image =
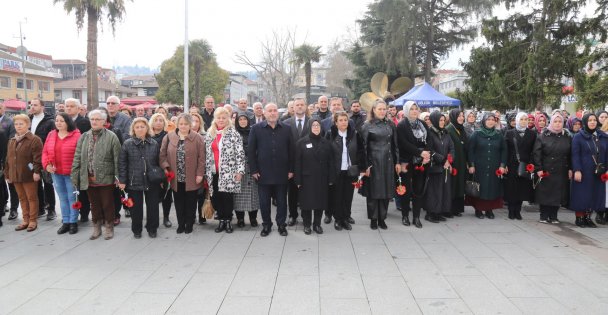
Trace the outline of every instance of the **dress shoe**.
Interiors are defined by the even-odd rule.
[[[220,220],[219,224],[217,228],[215,230],[216,233],[219,233],[226,230],[226,222],[224,220]]]
[[[189,234],[193,232],[193,225],[191,224],[186,224],[185,227],[184,232],[185,234]]]
[[[16,227],[15,226],[15,231],[21,231],[27,229],[28,225],[29,224],[25,222],[20,224]]]
[[[585,218],[585,223],[587,227],[593,228],[597,228],[597,226],[593,221],[590,216],[591,215],[587,215]]]
[[[355,221],[352,217],[348,217],[347,222],[351,224],[355,224]]]
[[[148,234],[150,238],[156,238],[157,236],[157,231],[149,231]]]
[[[325,216],[324,221],[325,224],[328,224],[332,222],[332,217],[330,216]]]
[[[168,217],[164,217],[163,220],[163,224],[166,228],[170,228],[172,225],[172,223]]]
[[[37,223],[35,222],[30,222],[27,228],[27,232],[31,232],[37,229]]]
[[[344,230],[343,229],[343,225],[342,227],[341,221],[340,223],[337,219],[334,223],[334,228],[338,231]]]
[[[285,225],[279,225],[278,228],[279,234],[282,236],[287,236],[288,234],[288,232]]]
[[[454,216],[451,212],[448,212],[440,214],[445,218],[450,218],[448,219],[454,218]]]
[[[370,223],[370,228],[373,230],[377,230],[378,228],[378,220],[376,220],[372,219]]]
[[[484,215],[482,211],[480,211],[476,210],[475,212],[475,216],[479,219],[484,219]]]
[[[296,225],[297,221],[296,218],[292,217],[290,217],[288,221],[288,226],[291,226],[289,227]]]
[[[597,224],[604,225],[606,224],[606,219],[605,212],[597,212],[596,215],[595,220]]]
[[[125,216],[126,218],[130,218],[131,217],[131,213],[130,209],[125,209]]]
[[[271,232],[272,231],[271,226],[267,225],[263,225],[262,231],[260,233],[261,236],[264,237],[268,236]]]
[[[67,233],[70,229],[70,225],[66,223],[63,223],[57,232],[57,234],[61,235]]]
[[[426,215],[425,216],[425,220],[430,222],[433,223],[439,223],[439,220],[433,215],[428,214]]]
[[[577,226],[583,228],[587,227],[586,224],[586,223],[583,217],[576,217],[575,224]]]
[[[387,226],[384,220],[379,220],[378,223],[378,225],[381,229],[386,230],[387,228]]]
[[[495,217],[495,215],[494,215],[492,210],[489,210],[485,212],[486,217],[489,219],[494,219]]]
[[[11,208],[10,213],[8,217],[9,220],[14,220],[18,217],[18,213],[16,209],[12,209]]]
[[[402,216],[402,224],[406,226],[410,226],[410,221],[408,216]]]
[[[250,218],[250,223],[252,227],[257,227],[258,225],[257,219],[253,218],[254,219]]]
[[[137,239],[141,239],[142,236],[141,233],[134,233],[134,238]]]
[[[522,220],[523,219],[521,215],[521,212],[519,211],[515,211],[514,214],[515,219],[520,220]]]
[[[437,220],[443,222],[448,220],[440,214],[436,214],[438,215],[433,215],[435,218]]]
[[[514,220],[515,219],[515,215],[513,210],[512,212],[511,209],[508,214],[508,217],[510,220]]]
[[[313,229],[317,234],[323,234],[323,230],[321,226],[319,225],[315,225],[314,224]]]
[[[416,226],[418,228],[422,228],[422,225],[420,219],[416,217],[417,218],[413,218],[413,222],[414,226]]]
[[[226,233],[231,233],[233,232],[233,228],[231,224],[231,221],[225,221],[225,223],[226,229],[225,227]]]
[[[245,224],[244,219],[237,219],[237,227],[241,228],[245,227]]]
[[[309,226],[306,227],[305,226],[303,230],[306,235],[310,235],[312,232],[311,227]]]
[[[353,229],[352,228],[351,224],[347,221],[342,221],[341,223],[344,229],[349,231]]]
[[[184,233],[185,229],[185,227],[183,226],[178,226],[177,231],[176,229],[177,234],[181,234]]]

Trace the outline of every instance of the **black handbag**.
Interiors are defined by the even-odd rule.
[[[473,176],[466,180],[465,183],[465,194],[468,196],[478,198],[480,195],[480,185],[478,181],[476,181],[474,174]]]
[[[594,175],[600,179],[602,175],[606,173],[606,166],[602,163],[598,162],[599,154],[599,149],[595,143],[594,141],[595,152],[596,153],[592,154],[592,158],[596,167],[595,167],[594,171]],[[591,149],[588,142],[587,143],[587,144],[591,152]]]
[[[360,173],[358,165],[351,165],[351,161],[348,152],[347,153],[348,165],[349,165],[347,169],[347,175],[351,177],[357,177],[361,174]]]
[[[517,135],[513,138],[516,157],[518,162],[517,175],[520,177],[525,178],[529,178],[530,176],[527,170],[527,165],[526,163],[521,161],[518,149],[517,138],[516,140]]]
[[[140,151],[142,158],[144,161],[144,175],[146,178],[148,183],[154,185],[159,185],[166,181],[166,175],[163,169],[159,166],[150,166],[141,148],[139,146],[138,148]]]

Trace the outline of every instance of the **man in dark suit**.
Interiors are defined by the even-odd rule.
[[[205,131],[210,127],[213,120],[214,113],[215,109],[215,104],[214,99],[211,95],[207,95],[204,99],[204,104],[203,102],[204,107],[201,113],[204,123],[204,129]]]
[[[83,134],[91,129],[91,125],[88,117],[79,115],[81,105],[79,100],[74,98],[69,98],[65,100],[65,113],[71,117],[80,133]],[[80,214],[80,222],[87,222],[90,211],[90,203],[86,189],[79,191],[78,199],[83,204],[79,212]]]
[[[291,126],[292,135],[294,144],[301,138],[305,136],[310,132],[310,128],[309,124],[310,118],[305,116],[307,107],[303,98],[296,98],[293,102],[294,112],[294,116],[284,121],[285,124]],[[289,216],[288,225],[293,226],[297,223],[298,211],[298,188],[293,179],[289,180],[288,196]]]
[[[253,124],[259,123],[265,120],[264,111],[264,110],[263,106],[261,102],[255,102],[252,107],[253,107],[254,114],[253,121],[252,119]]]
[[[263,228],[260,236],[266,237],[271,231],[272,224],[271,213],[271,196],[275,197],[277,201],[277,209],[276,220],[280,235],[287,236],[286,222],[287,206],[286,202],[288,182],[293,176],[294,168],[294,145],[291,127],[279,121],[277,104],[270,103],[265,106],[264,113],[266,120],[252,126],[248,141],[248,158],[252,176],[258,183],[258,191],[260,206],[263,222]]]
[[[31,124],[30,128],[32,133],[39,137],[44,145],[45,142],[48,135],[55,127],[54,117],[44,112],[45,107],[40,99],[36,98],[30,100],[30,116]],[[52,181],[51,176],[43,170],[43,175],[38,183],[39,213],[39,217],[43,216],[46,212],[44,207],[48,207],[48,211],[46,219],[48,221],[54,220],[56,218],[55,205],[55,193]]]

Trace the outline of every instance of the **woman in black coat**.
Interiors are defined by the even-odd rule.
[[[533,148],[537,135],[537,133],[527,128],[528,124],[528,115],[522,111],[515,117],[516,127],[507,131],[505,137],[508,152],[507,159],[507,174],[505,175],[504,192],[504,199],[508,204],[509,213],[508,218],[512,220],[514,219],[521,220],[521,210],[523,201],[532,201],[534,194],[532,184],[532,176],[530,172],[525,172],[522,177],[518,175],[518,168],[521,161],[526,165],[532,163],[532,154]]]
[[[328,206],[328,186],[333,184],[335,178],[335,174],[331,152],[331,146],[328,140],[321,136],[321,120],[313,117],[310,121],[310,133],[306,136],[300,139],[296,144],[296,151],[295,182],[299,189],[298,194],[299,204],[302,210],[304,233],[308,235],[311,234],[311,228],[312,212],[314,212],[313,230],[318,234],[322,234],[323,230],[320,224],[323,212]]]
[[[386,103],[381,99],[377,99],[372,107],[368,117],[361,130],[366,156],[365,170],[366,178],[365,189],[368,217],[371,221],[370,228],[374,230],[378,228],[387,229],[387,226],[385,222],[389,201],[394,196],[396,187],[394,176],[400,173],[400,169],[398,149],[396,129],[394,123],[386,118],[387,108]]]
[[[449,217],[456,216],[460,217],[464,211],[465,186],[467,162],[467,153],[466,151],[468,139],[464,125],[465,115],[460,109],[454,109],[449,112],[450,122],[446,129],[452,140],[454,146],[453,163],[450,164],[455,170],[455,174],[452,179],[452,188],[451,192],[452,198],[451,213],[447,214]]]
[[[427,143],[427,138],[428,132],[426,124],[418,118],[420,113],[420,109],[415,102],[409,101],[404,104],[403,110],[406,116],[398,125],[397,129],[399,148],[399,152],[402,174],[405,174],[406,186],[410,191],[410,195],[412,200],[413,220],[413,224],[418,228],[422,227],[419,217],[423,202],[423,198],[426,186],[426,169],[420,167],[424,164],[427,164],[430,160],[430,152]],[[403,212],[402,223],[407,226],[410,225],[408,208],[402,201]]]
[[[168,132],[164,130],[167,128],[168,122],[164,114],[160,113],[156,113],[150,118],[149,123],[150,128],[151,132],[151,137],[161,146],[163,139]],[[163,225],[168,228],[172,227],[172,223],[169,218],[170,210],[173,202],[172,198],[172,194],[169,190],[168,182],[164,182],[161,193],[162,195],[158,197],[162,201],[163,215]]]
[[[365,170],[358,167],[365,161],[365,155],[363,149],[363,144],[360,136],[357,132],[354,127],[349,125],[349,116],[344,112],[335,113],[333,117],[334,122],[326,136],[331,145],[333,162],[336,179],[333,186],[335,192],[329,197],[334,213],[335,221],[334,226],[336,230],[351,230],[352,227],[348,220],[351,216],[351,211],[354,189],[352,183],[357,181],[357,176],[348,175],[349,168],[356,169],[358,173]]]
[[[537,181],[535,189],[535,201],[539,204],[540,210],[540,223],[560,223],[557,217],[557,213],[560,206],[567,207],[569,200],[569,182],[572,177],[571,148],[571,138],[569,134],[563,127],[563,117],[559,114],[554,114],[549,125],[536,139],[533,152],[533,158],[536,175],[543,180]],[[548,173],[550,176],[543,177],[544,173]]]
[[[435,111],[430,114],[430,118],[432,125],[427,136],[428,146],[431,152],[430,164],[428,167],[428,180],[427,187],[424,199],[424,207],[427,212],[426,220],[435,223],[440,222],[441,218],[447,216],[441,214],[450,213],[452,200],[451,195],[451,165],[449,161],[454,154],[454,146],[450,137],[445,129],[446,119],[444,115],[439,111]]]

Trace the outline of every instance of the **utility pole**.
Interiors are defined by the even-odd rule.
[[[183,103],[184,109],[184,113],[188,113],[189,111],[189,71],[188,54],[189,56],[188,49],[189,45],[188,34],[188,0],[185,0],[185,28],[184,51],[184,105]]]
[[[26,68],[26,63],[27,49],[23,46],[23,42],[24,38],[22,31],[22,25],[23,21],[19,21],[20,37],[19,35],[20,41],[20,46],[16,49],[17,55],[18,53],[21,57],[22,61],[23,72],[22,70],[23,78],[23,86],[24,100],[27,107],[27,89]]]

